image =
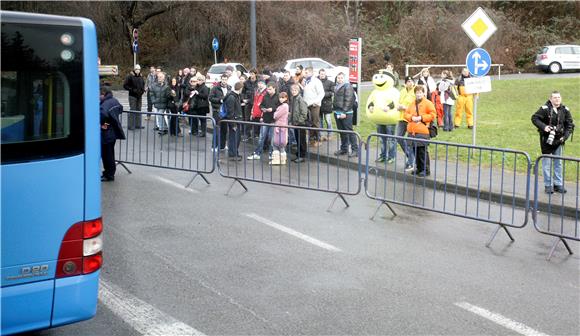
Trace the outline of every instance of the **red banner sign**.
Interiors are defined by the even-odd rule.
[[[361,45],[359,40],[353,39],[349,41],[349,81],[352,83],[358,83],[360,79],[360,67]]]

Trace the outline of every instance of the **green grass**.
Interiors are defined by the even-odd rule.
[[[533,163],[541,153],[537,129],[531,124],[531,117],[541,105],[545,103],[553,90],[557,90],[561,92],[563,103],[570,108],[576,125],[580,125],[580,77],[568,78],[534,79],[492,81],[492,92],[481,94],[478,103],[476,145],[507,149],[519,150],[529,153]],[[472,144],[472,131],[466,128],[464,116],[462,127],[451,132],[440,132],[436,140],[464,144]],[[365,141],[368,135],[376,130],[376,125],[367,119],[363,108],[359,113],[359,124],[355,129]],[[571,157],[580,157],[580,131],[576,131],[573,143],[569,139],[564,149],[564,155]],[[360,106],[365,106],[370,90],[362,93]],[[576,172],[566,171],[566,179],[576,178]],[[520,172],[526,168],[523,162],[518,162],[517,167]],[[499,154],[493,157],[494,162],[502,161]],[[460,160],[467,162],[467,155],[461,155]],[[489,164],[488,158],[484,163]],[[506,166],[513,167],[512,163]]]

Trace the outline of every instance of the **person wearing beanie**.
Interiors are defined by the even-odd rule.
[[[128,91],[129,106],[131,111],[141,111],[142,101],[142,96],[145,91],[145,81],[141,74],[141,68],[139,64],[136,64],[133,71],[126,77],[123,85],[124,89]],[[142,125],[142,118],[141,114],[134,113],[130,113],[128,121],[128,130],[140,129],[144,128]]]

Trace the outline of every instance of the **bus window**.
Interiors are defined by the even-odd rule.
[[[82,53],[82,31],[81,27],[49,26],[39,30],[32,24],[2,22],[1,119],[2,163],[29,161],[68,156],[82,153],[84,145],[83,88],[82,77],[83,70]]]

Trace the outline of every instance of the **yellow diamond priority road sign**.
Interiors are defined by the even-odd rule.
[[[481,47],[495,32],[497,29],[496,25],[493,22],[480,6],[474,12],[462,25],[462,28],[474,43],[477,47]]]

